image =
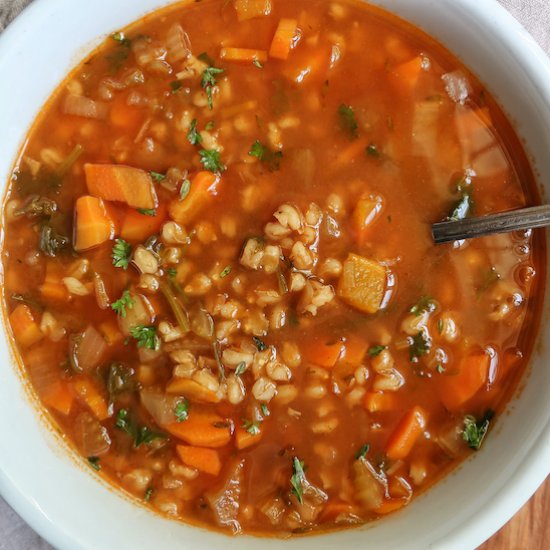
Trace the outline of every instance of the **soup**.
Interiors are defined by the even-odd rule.
[[[297,0],[209,0],[166,8],[111,36],[67,78],[44,108],[29,135],[13,173],[4,206],[4,298],[12,333],[23,367],[41,401],[64,436],[93,470],[161,514],[231,533],[286,535],[353,526],[396,512],[476,450],[517,386],[529,357],[539,317],[546,256],[542,233],[527,231],[435,247],[429,228],[433,222],[518,208],[538,201],[533,175],[520,142],[492,96],[464,66],[438,43],[390,14],[357,1]]]

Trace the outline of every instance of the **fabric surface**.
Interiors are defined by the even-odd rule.
[[[0,497],[0,550],[54,550],[51,546],[36,534],[25,523]],[[550,0],[497,0],[507,9],[524,25],[550,56]],[[0,0],[0,33],[9,23],[25,6],[33,0]],[[79,4],[75,3],[75,7]]]

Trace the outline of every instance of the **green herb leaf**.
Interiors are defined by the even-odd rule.
[[[126,308],[132,309],[135,302],[132,298],[128,290],[124,290],[122,296],[116,301],[111,304],[111,308],[116,312],[119,317],[125,318],[127,314]]]
[[[232,267],[229,265],[225,267],[220,274],[220,278],[224,278],[228,276],[231,272],[232,271]]]
[[[245,419],[243,419],[243,421],[242,428],[250,434],[253,435],[258,435],[260,432],[260,423],[258,422]]]
[[[377,159],[381,159],[382,155],[375,144],[369,144],[366,149],[366,151],[367,155]]]
[[[303,500],[303,484],[305,480],[304,466],[304,462],[300,461],[298,457],[293,457],[293,474],[291,477],[290,481],[292,488],[291,493],[295,495],[299,503],[302,504]]]
[[[205,126],[205,130],[209,131],[213,129],[215,125],[214,121],[212,120],[210,121],[208,121]]]
[[[100,458],[96,456],[89,456],[87,459],[89,464],[94,470],[99,471],[101,470]]]
[[[432,297],[426,296],[422,296],[417,303],[409,309],[409,312],[414,314],[416,316],[420,316],[424,312],[432,313],[436,308],[436,304]]]
[[[253,341],[258,351],[264,351],[266,348],[267,350],[267,345],[259,338],[255,336],[252,337]]]
[[[180,188],[179,195],[179,200],[182,201],[187,197],[190,191],[191,183],[189,179],[185,178],[182,183]]]
[[[343,131],[347,133],[349,138],[353,139],[357,138],[358,134],[358,129],[359,127],[355,115],[354,109],[350,106],[343,104],[341,104],[338,109],[340,127]]]
[[[246,363],[243,361],[242,360],[237,366],[235,370],[235,375],[237,376],[241,376],[247,369]]]
[[[123,32],[119,31],[112,34],[111,37],[114,41],[120,44],[126,45],[130,45],[130,40],[126,38]]]
[[[209,66],[203,71],[201,79],[201,84],[202,88],[206,91],[208,107],[211,109],[213,108],[213,99],[212,95],[213,87],[216,86],[216,75],[223,73],[225,70],[211,66]]]
[[[137,212],[143,215],[154,217],[157,214],[156,209],[149,209],[143,208],[139,208],[138,207]]]
[[[257,68],[263,68],[263,64],[258,60],[260,59],[254,58],[252,62]]]
[[[388,346],[376,345],[371,347],[370,347],[367,352],[370,357],[375,357],[379,355],[383,350],[387,349]]]
[[[252,145],[250,150],[248,154],[259,159],[270,171],[275,171],[279,169],[280,165],[281,158],[283,157],[283,153],[280,151],[275,152],[270,150],[267,146],[263,145],[258,139]]]
[[[441,374],[445,372],[446,370],[444,366],[440,363],[438,363],[436,367],[436,371]]]
[[[189,411],[189,404],[186,398],[184,400],[178,403],[175,408],[174,413],[176,417],[177,422],[182,422],[188,419]]]
[[[368,453],[370,449],[370,445],[368,444],[363,444],[358,451],[355,456],[355,459],[358,460],[365,457],[367,453]]]
[[[412,337],[412,341],[410,345],[409,350],[410,361],[416,363],[421,356],[425,355],[430,352],[431,346],[431,341],[427,335],[422,331]]]
[[[106,57],[106,59],[109,64],[111,74],[117,73],[122,67],[129,56],[130,51],[131,41],[121,32],[116,32],[110,36],[117,44],[118,46],[112,49],[110,53]]]
[[[176,80],[171,82],[170,83],[171,92],[174,94],[178,92],[181,89],[183,85],[181,81]]]
[[[155,183],[159,183],[163,181],[167,177],[166,174],[159,173],[154,171],[150,171],[150,175],[153,180]]]
[[[140,447],[142,444],[149,445],[156,439],[164,439],[168,438],[165,434],[151,430],[149,427],[145,426],[139,427],[130,416],[128,410],[124,409],[120,409],[117,414],[115,422],[115,426],[129,435],[134,441],[134,447]]]
[[[130,330],[130,333],[133,338],[137,340],[138,347],[144,347],[151,350],[158,350],[160,346],[160,341],[156,331],[156,326],[151,326],[137,325]]]
[[[121,239],[116,239],[112,251],[113,266],[120,268],[127,269],[129,265],[132,251],[131,245],[125,241]]]
[[[58,206],[56,202],[48,198],[35,195],[30,198],[23,206],[14,212],[15,217],[25,215],[27,218],[31,219],[39,217],[49,218],[58,211]]]
[[[149,502],[154,492],[154,489],[150,487],[150,488],[147,489],[144,496],[144,500],[145,502]]]
[[[171,279],[173,279],[176,277],[177,273],[177,269],[172,267],[170,268],[168,268],[166,272],[168,277]]]
[[[487,433],[491,421],[494,417],[494,412],[489,409],[479,421],[472,415],[468,415],[464,417],[464,424],[462,436],[464,441],[469,445],[469,447],[475,450],[479,450]]]
[[[58,233],[53,227],[45,223],[41,228],[39,239],[39,248],[44,254],[50,257],[54,257],[69,248],[70,243],[70,239],[67,237]]]
[[[187,133],[187,138],[189,142],[193,145],[199,145],[202,141],[202,137],[198,131],[197,130],[197,119],[193,119],[190,124],[189,129]]]
[[[137,384],[134,375],[135,373],[133,369],[120,363],[114,363],[109,366],[107,376],[106,385],[111,404],[115,401],[117,396],[123,393],[137,390]]]
[[[214,173],[219,173],[223,172],[226,168],[221,161],[220,153],[215,150],[204,150],[199,151],[200,160],[205,170],[210,171]]]
[[[270,414],[270,412],[266,404],[264,403],[263,402],[260,406],[262,413],[262,414],[264,417],[264,418],[269,416]]]
[[[470,214],[473,209],[473,201],[470,193],[464,193],[461,199],[460,199],[447,219],[453,221],[464,219]]]

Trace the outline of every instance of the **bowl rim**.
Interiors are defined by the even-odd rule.
[[[468,522],[445,533],[444,537],[429,548],[462,549],[479,545],[503,526],[529,499],[550,473],[550,422],[541,428],[540,435],[523,462],[518,465],[506,484],[494,495],[495,501],[491,507],[472,511]],[[535,84],[542,90],[547,87],[550,80],[550,59],[523,26],[496,0],[460,0],[464,7],[475,17],[489,26],[501,26],[503,30],[498,31],[498,37],[510,50],[524,67]],[[1,467],[2,461],[0,456],[0,494],[33,530],[55,547],[62,548],[93,548],[88,541],[77,540],[67,533],[66,526],[52,523],[46,510],[42,508],[40,502],[35,501],[32,494],[25,493],[18,487],[17,480],[8,476]],[[0,34],[0,66],[4,55],[9,55],[9,45],[14,37],[39,20],[44,11],[53,0],[34,0]],[[159,8],[173,2],[159,0]],[[546,93],[545,98],[550,108],[550,94]],[[81,55],[75,61],[74,66],[81,62]],[[488,534],[487,525],[491,526]]]

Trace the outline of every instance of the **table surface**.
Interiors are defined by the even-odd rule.
[[[547,550],[550,546],[550,478],[515,517],[487,542],[477,550],[502,550],[526,548],[530,550]],[[550,56],[550,2],[546,0],[497,0],[504,6],[524,25]],[[0,497],[0,550],[53,550],[51,546],[31,530]],[[0,0],[0,32],[9,21],[27,4],[33,0]]]

